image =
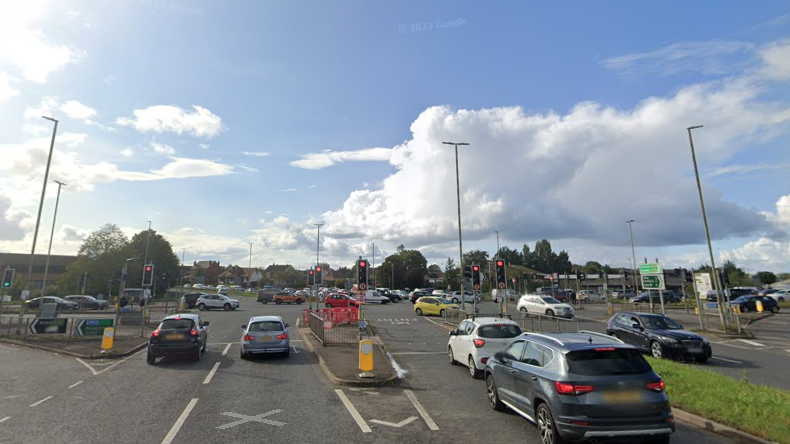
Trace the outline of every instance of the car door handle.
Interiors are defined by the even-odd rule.
[[[533,376],[530,378],[534,381],[537,381],[538,380],[537,376]]]
[[[510,373],[513,374],[515,373],[515,370],[514,369],[510,369]]]

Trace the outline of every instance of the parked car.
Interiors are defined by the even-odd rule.
[[[747,296],[741,296],[730,302],[730,306],[734,308],[737,307],[741,313],[752,312],[758,311],[756,304],[758,300],[762,303],[764,311],[769,311],[773,313],[778,313],[780,310],[777,300],[769,296],[762,296],[751,295]]]
[[[269,302],[273,302],[274,295],[278,293],[278,291],[262,289],[258,291],[257,296],[257,302],[261,302],[263,304],[268,304]]]
[[[365,304],[379,304],[383,305],[389,303],[390,299],[380,294],[379,292],[371,290],[367,290],[365,297]]]
[[[77,310],[78,308],[78,304],[74,302],[68,301],[59,297],[55,296],[43,296],[44,304],[56,304],[56,311]],[[41,303],[42,298],[38,297],[26,301],[25,305],[27,309],[38,309]]]
[[[427,296],[431,295],[431,293],[432,292],[415,290],[409,294],[409,299],[414,305],[420,297]]]
[[[242,325],[242,334],[240,352],[241,359],[249,359],[252,354],[257,354],[280,353],[287,357],[290,353],[290,340],[288,330],[289,324],[284,322],[281,316],[256,316],[251,318],[246,324]]]
[[[623,312],[615,315],[608,321],[607,330],[608,334],[651,354],[654,358],[676,358],[693,359],[699,362],[707,362],[712,356],[712,348],[710,342],[704,337],[686,330],[682,326],[666,316],[659,314]]]
[[[571,318],[574,318],[574,309],[569,305],[561,302],[554,298],[549,296],[533,295],[523,295],[520,299],[517,305],[518,310],[523,314],[533,314]]]
[[[459,306],[446,299],[440,297],[424,296],[419,298],[415,304],[414,309],[415,313],[419,316],[426,315],[436,315],[444,317],[448,309],[449,310],[459,310]]]
[[[196,361],[200,361],[202,356],[206,349],[209,321],[203,321],[198,314],[174,314],[164,318],[152,333],[149,339],[147,354],[147,364],[154,365],[158,357],[176,355],[189,355]]]
[[[617,339],[599,333],[581,332],[577,333],[524,333],[487,361],[485,372],[487,397],[490,407],[500,412],[508,408],[536,424],[543,444],[553,444],[567,441],[572,442],[614,436],[626,437],[631,442],[669,443],[671,434],[675,432],[675,422],[665,390],[665,383],[636,348]]]
[[[790,300],[790,289],[784,289],[782,290],[777,290],[766,295],[764,296],[770,297],[774,299],[778,302],[783,302],[787,300]]]
[[[593,302],[602,301],[606,299],[605,295],[595,291],[587,290],[582,290],[578,293],[577,297],[580,301]]]
[[[305,300],[303,296],[288,292],[284,291],[281,291],[276,293],[273,297],[273,302],[278,305],[285,303],[289,304],[294,303],[298,305],[302,304]]]
[[[649,292],[643,292],[638,296],[630,298],[628,302],[639,303],[648,303],[651,298],[654,304],[661,304],[661,296],[658,291],[651,291]],[[663,294],[664,303],[680,302],[682,300],[674,294],[667,294]]]
[[[344,307],[353,307],[358,308],[359,304],[356,300],[349,296],[344,294],[336,293],[327,295],[325,302],[325,308]]]
[[[444,298],[449,300],[453,303],[457,304],[460,303],[462,296],[460,291],[453,291],[445,294]],[[463,299],[465,303],[472,303],[476,302],[479,303],[480,299],[479,295],[474,297],[470,291],[463,291]]]
[[[70,295],[63,298],[66,300],[77,304],[79,309],[103,310],[108,308],[109,304],[107,300],[99,300],[92,296],[82,295]]]
[[[460,362],[468,367],[471,376],[476,379],[480,377],[489,358],[499,351],[505,348],[513,339],[522,333],[520,326],[512,320],[492,317],[480,317],[462,321],[454,331],[449,332],[448,351],[449,360],[451,365],[456,365]]]
[[[202,296],[207,295],[204,293],[188,293],[182,296],[182,300],[184,304],[184,308],[195,308],[197,305],[197,300]]]
[[[223,309],[226,311],[236,310],[240,306],[239,301],[220,294],[206,294],[198,298],[197,303],[197,308],[202,311],[213,309]]]
[[[564,303],[569,301],[569,297],[567,293],[563,290],[562,290],[556,288],[551,290],[544,290],[536,293],[540,296],[548,296],[552,297],[557,300]]]

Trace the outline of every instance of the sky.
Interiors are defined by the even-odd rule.
[[[379,262],[400,245],[421,251],[431,263],[459,262],[457,190],[459,189],[463,251],[478,249],[493,253],[499,245],[517,249],[545,238],[579,265],[592,260],[618,267],[630,267],[631,246],[627,220],[632,220],[637,261],[658,259],[666,268],[698,266],[709,259],[687,128],[692,126],[697,163],[716,261],[731,260],[748,271],[788,272],[790,261],[790,5],[782,0],[748,4],[734,1],[660,2],[569,1],[433,2],[150,0],[0,2],[0,88],[0,252],[30,253],[54,124],[43,116],[59,120],[35,252],[47,253],[58,187],[63,181],[52,245],[53,254],[74,255],[88,234],[111,222],[130,235],[150,227],[170,240],[179,258],[264,267],[274,263],[308,268],[319,258],[333,267],[351,266],[359,255]]]

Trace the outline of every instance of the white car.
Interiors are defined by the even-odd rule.
[[[205,294],[198,298],[196,305],[199,310],[222,309],[228,311],[237,309],[240,305],[238,300],[229,298],[227,296],[220,294]]]
[[[522,333],[520,326],[512,320],[492,317],[478,317],[462,321],[455,331],[451,331],[447,350],[450,363],[455,366],[460,362],[468,367],[471,376],[476,379],[480,377],[488,361],[495,353],[504,349],[513,339]]]
[[[202,284],[195,284],[194,283],[193,288],[198,289],[205,289],[207,288],[206,285]]]
[[[365,297],[365,303],[368,304],[383,304],[381,305],[387,304],[392,301],[388,297],[381,295],[378,291],[367,290]]]
[[[452,292],[445,293],[444,298],[449,300],[456,304],[460,303],[461,299],[461,291],[456,291]],[[463,298],[465,303],[475,303],[475,299],[478,304],[480,302],[480,298],[478,294],[475,298],[470,291],[463,291]]]
[[[582,301],[587,301],[591,302],[600,301],[604,301],[606,298],[604,294],[599,293],[595,291],[581,290],[578,294],[579,299]]]
[[[771,293],[767,294],[766,296],[772,297],[774,299],[778,302],[782,302],[790,300],[790,289],[784,289]]]
[[[554,298],[549,296],[529,295],[524,295],[519,300],[517,306],[519,311],[524,314],[533,314],[572,318],[574,317],[574,309],[569,305],[561,302]]]

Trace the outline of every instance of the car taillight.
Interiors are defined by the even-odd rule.
[[[476,348],[480,348],[484,346],[485,345],[485,341],[481,339],[474,339],[473,342]]]
[[[190,331],[191,336],[196,336],[198,335],[198,331],[194,328]]]
[[[481,363],[483,364],[487,364],[488,359],[489,359],[488,357],[484,357],[481,359]]]
[[[578,385],[563,383],[555,381],[553,384],[557,393],[561,394],[572,395],[579,395],[583,394],[588,393],[594,390],[594,386],[586,385]]]
[[[251,341],[255,338],[251,335],[244,335],[243,340],[246,341]]]
[[[657,392],[661,392],[665,390],[665,383],[663,380],[656,382],[654,382],[646,384],[646,388],[653,391]]]
[[[280,335],[279,336],[278,334],[277,339],[282,340],[288,339],[288,334],[286,333]]]
[[[161,332],[157,329],[158,330],[154,330],[151,335],[153,336],[151,337],[158,337],[160,333]]]

